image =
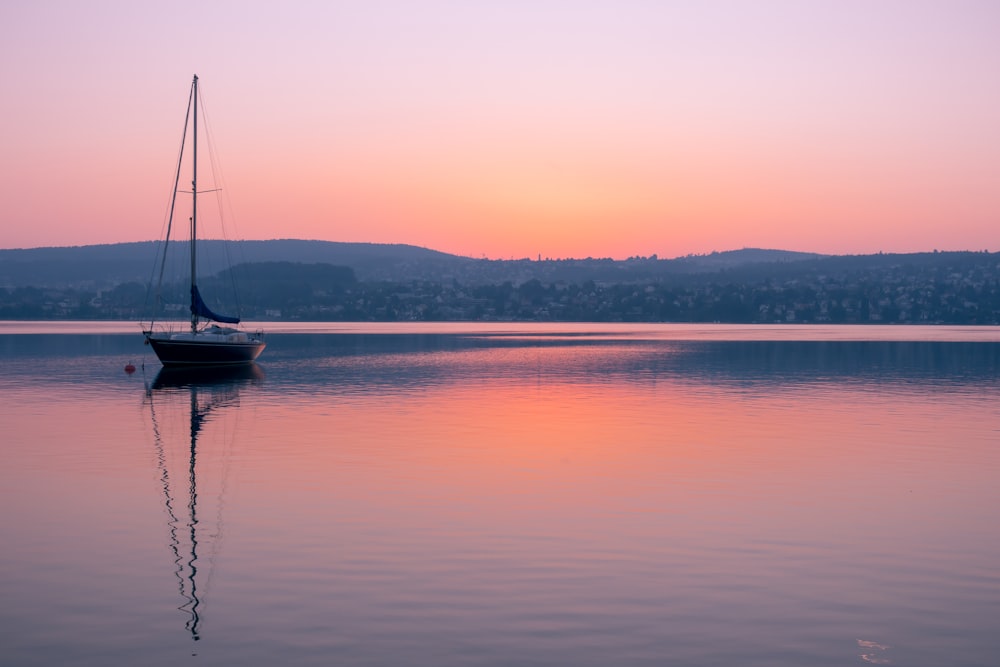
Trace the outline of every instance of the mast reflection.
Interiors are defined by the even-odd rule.
[[[185,628],[195,642],[201,639],[203,591],[198,587],[201,566],[199,549],[203,547],[198,534],[204,534],[205,525],[200,527],[198,478],[198,441],[206,425],[227,410],[238,409],[240,389],[263,382],[264,372],[255,364],[232,367],[162,368],[146,389],[146,398],[149,404],[158,466],[168,521],[169,547],[175,567],[174,573],[183,603],[177,608],[186,615]],[[178,495],[177,482],[170,479],[171,457],[175,463],[175,469],[184,465],[187,479],[186,500]],[[174,433],[162,422],[174,422],[187,416],[188,420],[181,430]],[[216,538],[221,534],[221,515],[216,521],[213,533]],[[221,493],[225,488],[224,482],[219,489],[218,510],[222,508]]]

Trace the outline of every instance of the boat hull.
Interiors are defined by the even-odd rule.
[[[161,362],[165,366],[194,366],[247,364],[255,361],[267,345],[261,340],[251,339],[245,342],[184,340],[148,335],[146,339]]]

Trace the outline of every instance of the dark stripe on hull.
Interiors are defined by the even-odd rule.
[[[165,366],[244,364],[254,361],[264,349],[265,343],[260,341],[243,343],[160,340],[150,337],[149,342],[160,361]]]

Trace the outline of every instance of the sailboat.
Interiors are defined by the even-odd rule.
[[[166,251],[178,193],[184,146],[189,118],[192,122],[192,187],[190,192],[192,199],[192,213],[190,219],[190,330],[177,332],[166,329],[155,330],[153,321],[143,332],[146,344],[150,345],[164,366],[193,366],[247,364],[257,359],[266,346],[261,332],[251,333],[230,325],[238,325],[241,318],[217,314],[211,310],[201,296],[197,282],[197,199],[198,193],[197,175],[198,158],[198,76],[194,75],[191,87],[173,192],[165,244],[159,272],[161,284],[167,255]]]

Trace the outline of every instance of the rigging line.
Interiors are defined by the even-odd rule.
[[[151,272],[149,284],[147,288],[146,303],[149,303],[149,293],[152,289],[154,274],[159,263],[160,269],[155,291],[156,301],[152,308],[150,323],[151,329],[159,307],[162,307],[162,285],[172,227],[172,223],[182,165],[189,118],[191,110],[191,104],[194,91],[194,84],[192,83],[185,115],[185,120],[180,144],[177,155],[177,167],[175,171],[175,177],[169,204],[164,213],[165,219],[161,229],[162,245],[158,243]]]
[[[187,130],[192,108],[192,100],[194,99],[195,83],[192,83],[183,130],[174,185],[174,193],[171,201],[164,252],[167,250],[166,245],[169,241],[176,202],[176,198],[182,166],[183,153],[187,135]],[[159,284],[162,284],[163,272],[163,264],[160,271]]]
[[[161,255],[162,243],[158,240],[154,242],[154,260],[151,266],[149,279],[146,283],[146,289],[144,299],[144,306],[143,313],[149,315],[151,329],[156,317],[160,306],[161,296],[159,286],[155,289],[156,298],[155,302],[151,304],[151,298],[154,292],[154,282],[156,274],[156,268],[161,262],[165,260],[165,254],[161,261]]]
[[[229,276],[230,288],[234,298],[238,317],[243,315],[240,294],[236,284],[233,260],[229,240],[236,234],[235,221],[235,212],[221,165],[221,160],[216,144],[214,132],[210,123],[205,94],[203,88],[199,100],[202,112],[203,131],[208,145],[209,160],[213,178],[213,182],[221,186],[215,189],[217,206],[223,243],[223,251]],[[227,220],[225,214],[227,206],[233,217],[233,235],[227,231]]]
[[[150,411],[156,451],[157,465],[161,473],[160,480],[165,499],[165,505],[169,519],[168,524],[169,548],[174,558],[175,569],[174,574],[178,582],[178,592],[186,602],[177,609],[184,610],[195,601],[187,593],[184,574],[185,570],[183,559],[180,553],[180,539],[179,535],[180,521],[174,509],[174,499],[170,491],[170,485],[169,471],[166,464],[166,454],[163,444],[163,440],[156,416],[152,390],[147,390],[150,402]]]
[[[219,492],[216,501],[215,534],[208,553],[205,557],[209,567],[208,574],[204,581],[203,605],[213,580],[214,567],[218,554],[221,549],[224,535],[223,513],[225,508],[225,502],[231,473],[236,427],[231,429],[224,418],[219,424],[223,444],[220,463],[221,471],[221,478],[219,482]],[[238,426],[240,412],[239,385],[235,384],[230,387],[223,387],[220,392],[222,396],[222,400],[215,404],[214,408],[222,409],[222,413],[229,412],[228,408],[235,408],[236,422]],[[213,391],[213,401],[216,396]]]
[[[163,259],[161,263],[156,292],[157,302],[162,300],[162,285],[173,220],[183,159],[184,148],[187,136],[187,130],[192,108],[196,83],[192,82],[186,113],[174,182],[173,193],[171,200],[166,234],[163,246]]]
[[[216,514],[215,533],[210,533],[213,539],[207,543],[209,551],[207,555],[195,553],[198,545],[193,526],[191,535],[192,551],[191,570],[192,600],[181,608],[192,616],[192,621],[188,628],[196,630],[200,622],[201,610],[207,604],[205,599],[212,581],[215,562],[222,538],[222,514],[226,480],[226,466],[223,466],[223,476],[220,493],[216,503]],[[196,385],[192,384],[190,388],[192,395],[192,420],[191,427],[192,449],[191,454],[193,467],[195,441],[203,437],[202,428],[211,422],[215,423],[220,412],[223,413],[234,401],[238,407],[238,391],[235,387],[218,389],[211,388],[208,400],[202,404],[198,397]],[[198,561],[206,562],[207,574],[203,582],[201,594],[197,594],[196,582],[193,575],[199,570],[196,566]],[[203,524],[204,520],[197,517],[194,507],[199,493],[195,492],[191,504],[191,514],[194,519],[194,525]],[[191,479],[191,490],[195,491],[194,472],[192,468]],[[201,526],[202,532],[206,528]]]

